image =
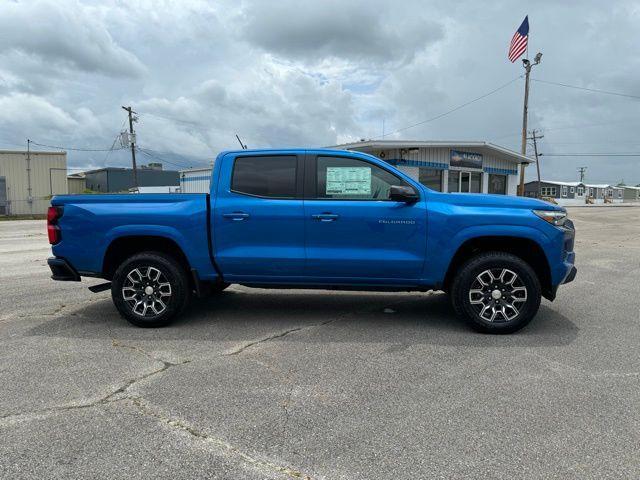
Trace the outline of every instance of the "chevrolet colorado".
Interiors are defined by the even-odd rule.
[[[249,150],[222,152],[215,161],[208,194],[55,195],[48,213],[48,234],[54,256],[48,260],[53,280],[80,281],[82,276],[103,278],[109,282],[90,288],[94,291],[110,289],[117,310],[133,324],[142,327],[163,327],[185,308],[194,292],[198,297],[222,291],[232,283],[261,288],[304,288],[397,291],[443,290],[449,294],[455,312],[477,330],[490,333],[509,333],[524,327],[536,314],[542,297],[553,300],[560,285],[574,280],[574,227],[563,208],[539,200],[500,195],[439,193],[431,190],[380,159],[357,151],[321,150]]]

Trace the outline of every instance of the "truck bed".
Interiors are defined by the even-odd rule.
[[[103,260],[108,247],[115,241],[126,242],[127,237],[161,236],[175,242],[188,258],[189,262],[202,279],[213,279],[217,276],[210,257],[210,247],[209,194],[124,194],[90,195],[66,195],[53,197],[51,205],[63,207],[64,212],[59,222],[62,234],[62,241],[53,247],[53,251],[56,256],[63,258],[73,256],[74,266],[82,276],[101,276]]]

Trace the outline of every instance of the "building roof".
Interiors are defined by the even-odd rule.
[[[30,150],[28,153],[27,150],[0,150],[0,154],[25,154],[29,153],[31,155],[62,155],[66,156],[68,152],[64,151],[40,151]]]
[[[580,185],[584,185],[583,183],[579,182],[573,182],[559,181],[547,180],[543,179],[539,182],[555,185],[566,186],[573,186],[575,187]],[[533,181],[527,182],[527,184],[530,184],[537,183],[537,179]]]
[[[586,187],[595,188],[602,188],[600,189],[609,188],[615,188],[614,186],[607,184],[585,184]]]
[[[622,186],[618,186],[614,188],[622,188],[636,190],[640,191],[640,186],[629,186],[626,185]]]
[[[89,174],[107,171],[115,171],[132,172],[133,168],[123,167],[105,167],[101,168],[90,170],[83,172],[85,174]],[[167,172],[179,172],[176,170],[170,170],[147,168],[141,168],[139,165],[136,170],[139,172],[154,172],[158,173]]]
[[[485,141],[420,141],[398,140],[368,140],[363,141],[338,145],[329,148],[341,149],[346,150],[361,148],[380,149],[415,148],[468,148],[485,149],[497,153],[506,158],[517,163],[534,163],[533,159],[511,150]]]

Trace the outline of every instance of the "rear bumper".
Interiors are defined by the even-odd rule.
[[[51,279],[59,281],[80,281],[81,279],[79,274],[64,258],[56,257],[50,257],[47,261],[52,273]]]

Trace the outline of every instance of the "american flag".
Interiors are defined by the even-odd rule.
[[[520,57],[525,51],[527,49],[529,28],[528,17],[527,15],[524,20],[512,38],[508,54],[508,58],[512,63]]]

